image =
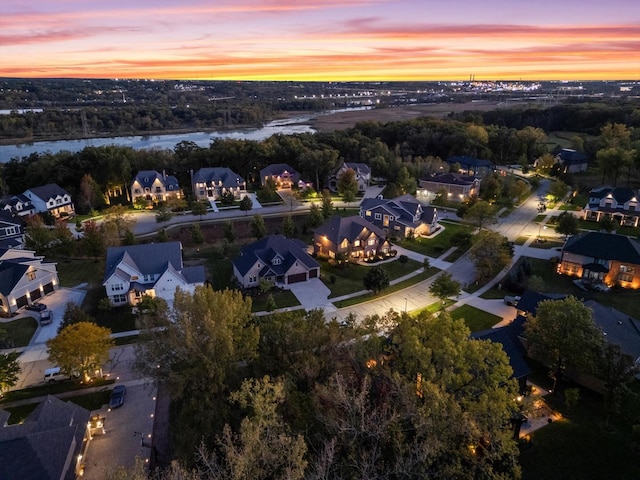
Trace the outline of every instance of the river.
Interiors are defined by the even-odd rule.
[[[202,147],[209,147],[212,141],[217,138],[230,139],[263,140],[275,134],[289,135],[303,133],[315,133],[314,129],[308,124],[312,118],[348,110],[357,110],[368,109],[372,107],[357,107],[347,109],[333,110],[321,113],[315,113],[272,121],[259,128],[252,128],[223,131],[197,132],[177,134],[166,134],[143,136],[126,136],[103,138],[93,138],[72,140],[47,141],[10,145],[0,145],[0,163],[7,162],[12,159],[26,157],[34,153],[40,153],[49,152],[54,154],[63,151],[78,152],[89,146],[99,147],[108,145],[127,146],[137,149],[149,149],[156,148],[173,150],[175,145],[183,141],[191,141]]]

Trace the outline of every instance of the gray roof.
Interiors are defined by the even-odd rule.
[[[22,424],[0,427],[0,462],[3,480],[70,480],[75,478],[73,459],[65,473],[65,468],[68,457],[74,459],[80,451],[90,415],[89,411],[72,403],[63,401],[49,395],[36,408]]]
[[[625,236],[621,235],[599,232],[583,232],[568,239],[563,248],[563,252],[567,252],[588,257],[607,260],[614,260],[633,264],[640,265],[640,242]]]
[[[29,268],[29,265],[20,263],[19,259],[10,259],[6,260],[0,260],[0,293],[5,296],[9,295],[13,290],[17,284],[23,277]]]
[[[54,183],[53,183],[42,186],[39,186],[27,189],[36,196],[46,202],[47,201],[56,197],[56,196],[60,196],[69,195],[69,193],[61,187]]]
[[[171,264],[176,271],[182,270],[182,247],[180,242],[170,242],[134,245],[107,248],[106,262],[104,282],[116,272],[118,266],[123,262],[142,273],[147,275],[163,273],[167,268],[167,263]]]
[[[300,174],[294,169],[289,165],[285,163],[279,163],[270,165],[260,170],[261,179],[268,175],[269,176],[274,176],[272,175],[280,176],[283,172],[287,171],[293,179],[299,178]]]
[[[386,235],[381,229],[370,222],[359,216],[342,217],[335,215],[322,225],[314,230],[315,234],[328,237],[326,238],[335,245],[339,245],[345,238],[351,242],[357,238],[365,228],[369,230],[379,237],[385,239]]]
[[[233,260],[233,264],[240,274],[244,276],[258,261],[265,265],[266,269],[271,270],[275,275],[283,274],[297,261],[303,263],[308,269],[319,268],[319,263],[306,252],[307,247],[302,241],[295,239],[288,239],[281,235],[270,235],[241,249],[241,254]],[[279,265],[273,265],[272,261],[276,256],[280,256],[282,260]]]
[[[227,188],[236,187],[245,183],[244,179],[238,174],[226,167],[209,167],[205,168],[202,168],[195,172],[193,176],[193,183],[213,183],[217,186],[219,182],[222,182],[222,186]]]
[[[494,165],[488,160],[479,159],[467,156],[452,156],[446,160],[448,164],[453,164],[457,163],[464,167],[491,167]]]
[[[602,330],[606,337],[607,342],[619,345],[622,351],[635,359],[640,357],[640,321],[636,320],[621,312],[611,307],[603,305],[593,300],[584,301],[584,305],[592,309],[595,323]]]
[[[175,176],[167,175],[163,173],[162,174],[154,170],[142,170],[144,171],[139,171],[134,180],[134,181],[138,181],[143,188],[150,188],[153,184],[156,179],[157,179],[164,185],[166,190],[171,191],[176,191],[180,190],[177,178]]]
[[[446,173],[442,174],[435,174],[422,180],[437,183],[455,185],[467,186],[473,184],[477,177],[465,175],[457,173]]]
[[[563,149],[556,155],[564,165],[584,164],[588,162],[587,157],[582,153],[572,149]]]
[[[383,209],[395,217],[396,222],[412,227],[416,227],[419,223],[414,221],[414,217],[417,212],[419,206],[422,210],[422,214],[419,221],[430,224],[432,223],[437,212],[436,207],[426,206],[422,206],[415,198],[410,195],[406,194],[390,200],[378,198],[367,198],[363,199],[360,205],[361,209],[368,210],[373,209],[378,207]]]
[[[351,168],[352,169],[358,174],[362,175],[366,175],[371,174],[371,170],[369,166],[367,164],[359,162],[345,162],[344,164],[347,168]]]
[[[531,374],[531,370],[525,360],[526,351],[518,337],[523,334],[525,317],[518,317],[514,322],[504,327],[490,329],[472,333],[471,337],[478,340],[489,340],[495,343],[500,343],[508,358],[513,371],[513,377],[519,379],[527,376]]]
[[[640,197],[638,194],[639,192],[631,188],[602,186],[592,189],[589,193],[589,198],[597,199],[598,201],[589,205],[596,208],[599,204],[600,200],[611,194],[611,196],[620,206],[635,197]]]

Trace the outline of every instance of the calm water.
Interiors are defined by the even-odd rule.
[[[0,162],[7,162],[11,159],[25,157],[37,152],[45,152],[56,153],[62,151],[78,152],[88,146],[101,146],[110,145],[127,146],[137,149],[148,149],[155,148],[172,150],[180,141],[191,141],[202,147],[209,147],[214,138],[222,138],[256,140],[263,140],[275,134],[283,134],[287,135],[301,133],[313,133],[314,131],[310,126],[300,122],[310,121],[311,116],[308,116],[270,122],[261,128],[237,130],[220,132],[216,131],[146,136],[134,136],[72,140],[50,141],[16,145],[0,145]]]

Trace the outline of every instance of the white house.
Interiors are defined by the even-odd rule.
[[[205,199],[209,201],[218,200],[224,195],[231,192],[237,200],[246,195],[246,181],[238,174],[226,167],[209,167],[200,169],[193,174],[192,181],[193,193],[197,200]]]
[[[204,284],[205,278],[204,266],[184,267],[182,259],[182,246],[180,242],[165,242],[167,243],[146,244],[112,247],[107,250],[105,273],[103,284],[108,298],[112,305],[117,306],[128,304],[133,305],[139,303],[143,295],[162,298],[172,305],[176,289],[179,288],[184,291],[193,292],[196,286]]]
[[[42,256],[36,256],[34,251],[10,248],[6,249],[0,248],[0,313],[10,314],[53,292],[59,285],[59,280],[55,263],[44,263]]]
[[[143,170],[138,173],[132,182],[131,187],[131,199],[133,203],[139,198],[156,203],[166,201],[172,196],[179,198],[183,196],[182,191],[179,186],[177,177],[158,172],[154,170]]]
[[[53,183],[42,186],[34,187],[25,191],[23,195],[30,200],[36,213],[43,213],[48,212],[55,217],[68,216],[74,214],[75,210],[72,202],[71,195],[58,185]]]
[[[18,215],[12,214],[4,210],[0,210],[0,248],[23,248],[25,240],[24,235],[24,231],[22,219]]]

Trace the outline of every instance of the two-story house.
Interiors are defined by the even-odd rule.
[[[161,297],[171,305],[177,288],[192,293],[197,285],[204,285],[205,277],[204,266],[184,267],[182,257],[182,246],[180,242],[165,242],[167,243],[142,244],[108,248],[106,258],[105,273],[103,283],[107,296],[111,304],[115,306],[126,305],[135,305],[141,300],[143,295],[154,297]]]
[[[287,189],[296,186],[303,188],[307,185],[301,180],[301,176],[297,171],[287,164],[281,163],[279,164],[272,164],[260,170],[261,185],[265,185],[268,179],[270,179],[274,181],[277,188]]]
[[[627,236],[598,232],[585,232],[568,238],[563,247],[558,269],[558,273],[574,276],[593,282],[603,283],[609,286],[618,285],[627,288],[640,288],[640,242]]]
[[[383,230],[388,236],[401,237],[424,235],[430,235],[436,231],[438,218],[436,207],[421,205],[415,198],[408,194],[389,200],[378,198],[366,198],[361,201],[359,215]]]
[[[473,158],[475,157],[461,156],[452,156],[446,160],[450,167],[456,167],[459,169],[457,173],[465,174],[471,176],[475,176],[482,178],[491,173],[495,167],[493,163],[488,160]]]
[[[208,167],[197,170],[192,177],[192,181],[193,193],[197,200],[204,200],[213,201],[218,200],[227,193],[232,193],[236,199],[240,199],[246,195],[246,181],[238,174],[226,167]]]
[[[606,217],[612,217],[622,225],[637,227],[640,223],[640,190],[636,190],[629,188],[602,186],[592,189],[589,193],[589,199],[587,204],[580,213],[581,218],[588,220],[599,221]]]
[[[358,216],[342,217],[335,215],[321,226],[314,230],[314,254],[332,259],[340,258],[347,259],[364,259],[389,255],[392,250],[384,232],[379,228],[363,218]]]
[[[164,172],[160,173],[154,170],[144,170],[137,173],[130,186],[131,196],[131,200],[135,203],[137,199],[141,198],[154,203],[165,202],[171,197],[182,198],[183,194],[179,186],[177,178],[174,176],[168,175]]]
[[[261,278],[274,284],[286,285],[301,282],[320,277],[320,266],[316,260],[307,253],[307,247],[302,241],[295,239],[288,239],[281,235],[270,235],[242,248],[239,256],[232,260],[234,275],[239,285],[243,288],[258,287]]]
[[[448,200],[461,202],[469,199],[470,197],[479,195],[481,181],[478,177],[454,173],[445,173],[443,174],[435,174],[419,181],[420,191],[420,195],[428,199],[435,198],[441,191],[446,191]]]
[[[557,163],[561,165],[561,171],[564,173],[573,173],[586,172],[588,165],[588,159],[584,154],[573,149],[561,149],[554,157]]]
[[[4,210],[0,210],[0,248],[15,248],[19,249],[23,247],[25,241],[24,234],[24,227],[22,219],[16,215]]]
[[[355,179],[358,185],[358,191],[363,193],[370,184],[371,180],[371,170],[368,164],[356,162],[344,162],[331,176],[328,181],[328,188],[335,193],[337,190],[337,186],[340,175],[349,169],[353,170],[355,174]]]
[[[35,210],[31,201],[31,200],[22,194],[6,197],[0,200],[0,210],[22,217],[26,217],[35,213]]]
[[[75,211],[71,196],[65,189],[53,183],[42,186],[34,187],[27,190],[22,194],[31,202],[36,213],[49,213],[55,218],[73,215]]]
[[[6,249],[0,248],[0,311],[6,314],[10,314],[53,292],[59,285],[59,281],[55,263],[47,263],[43,262],[44,257],[36,256],[34,251],[10,248]]]

